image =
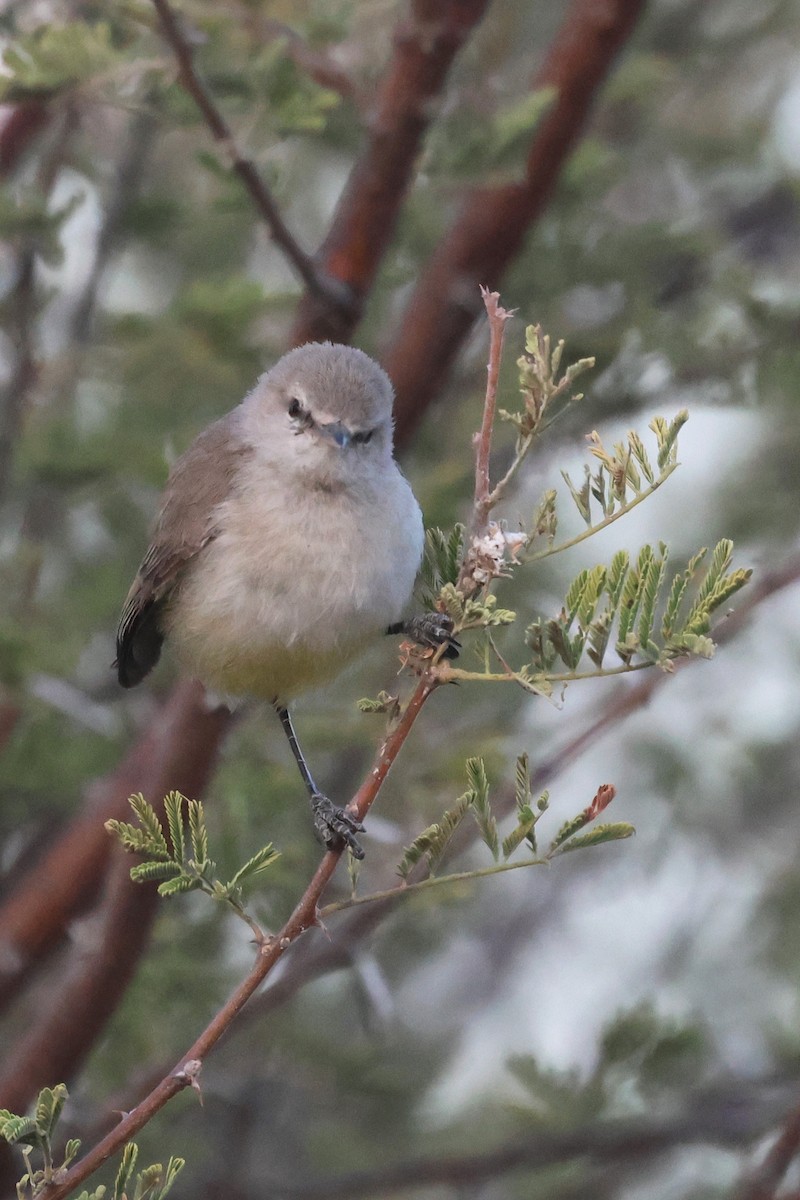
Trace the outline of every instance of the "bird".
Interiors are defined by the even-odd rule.
[[[358,859],[365,853],[357,837],[364,825],[318,789],[301,749],[288,706],[301,694],[333,679],[380,633],[402,633],[453,658],[459,651],[449,616],[438,611],[405,618],[423,553],[424,531],[420,507],[393,454],[393,387],[385,371],[365,352],[350,346],[321,341],[292,349],[267,370],[238,406],[202,431],[171,469],[146,553],[126,597],[118,626],[115,668],[123,688],[137,686],[157,664],[166,640],[184,670],[225,698],[266,700],[277,712],[311,801],[315,834],[328,849],[348,848]]]

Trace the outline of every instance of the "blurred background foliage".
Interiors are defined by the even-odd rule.
[[[205,1107],[180,1096],[146,1131],[144,1155],[189,1159],[175,1196],[404,1195],[379,1172],[404,1159],[455,1160],[554,1132],[585,1131],[587,1148],[416,1182],[418,1197],[710,1197],[728,1195],[754,1142],[800,1094],[800,968],[796,738],[800,692],[796,589],[762,604],[748,627],[709,664],[693,664],[549,785],[558,819],[582,807],[606,778],[619,788],[613,817],[636,823],[638,839],[487,883],[408,901],[332,972],[277,1007],[259,1001],[203,1071]],[[117,613],[143,549],[168,465],[207,422],[229,409],[285,348],[300,289],[182,88],[148,3],[17,2],[2,8],[3,104],[48,101],[52,117],[0,191],[0,698],[19,714],[0,756],[0,867],[7,892],[81,804],[90,782],[114,766],[175,678],[168,658],[141,691],[122,695],[110,670]],[[556,428],[503,512],[511,524],[587,457],[581,436],[597,427],[606,439],[688,406],[679,471],[652,501],[591,544],[517,576],[500,600],[530,618],[557,608],[565,581],[581,567],[661,536],[683,557],[725,535],[737,538],[738,562],[765,572],[793,553],[800,496],[797,339],[800,316],[800,11],[792,0],[652,0],[598,99],[588,128],[501,290],[522,319],[509,328],[503,385],[511,403],[525,320],[567,340],[569,358],[598,357],[583,400]],[[223,4],[184,3],[199,70],[303,246],[317,246],[361,145],[371,97],[403,5],[385,0],[248,0]],[[528,135],[550,97],[527,87],[568,6],[537,0],[495,3],[456,62],[396,235],[354,340],[380,359],[416,278],[472,183],[513,178],[522,170]],[[535,766],[602,712],[615,689],[606,681],[573,686],[562,710],[507,688],[452,688],[435,696],[371,817],[363,888],[386,885],[399,850],[460,793],[467,754],[483,754],[498,787],[524,749]],[[199,896],[162,904],[150,949],[73,1092],[72,1124],[87,1137],[107,1108],[120,1108],[139,1077],[172,1062],[246,969],[252,953],[238,928]],[[237,720],[206,799],[216,847],[235,866],[269,839],[283,852],[254,908],[269,926],[281,921],[318,858],[303,797],[276,722],[254,710]],[[471,435],[481,414],[487,332],[479,326],[402,459],[430,524],[444,526],[465,514],[472,487]],[[303,702],[297,716],[315,772],[333,796],[349,796],[369,761],[382,720],[357,713],[356,697],[395,687],[396,654],[388,640],[333,690]],[[3,1041],[13,1044],[90,931],[86,919],[3,1019]],[[667,1130],[684,1119],[658,1155],[591,1152],[597,1119]],[[363,1169],[374,1177],[333,1188],[334,1177]],[[498,469],[512,447],[509,429],[497,437]]]

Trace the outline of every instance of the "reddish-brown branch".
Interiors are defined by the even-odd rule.
[[[231,130],[200,78],[195,68],[192,48],[182,32],[177,18],[167,0],[153,0],[164,34],[174,53],[181,83],[196,105],[212,135],[227,155],[233,169],[242,181],[270,234],[311,294],[318,298],[324,306],[348,307],[347,291],[323,277],[310,256],[305,253],[289,230],[271,193],[261,177],[254,162],[242,155]]]
[[[10,739],[19,720],[21,711],[18,705],[9,700],[5,700],[0,697],[0,752],[4,748],[6,744]]]
[[[46,125],[49,115],[47,103],[43,100],[26,100],[7,110],[0,126],[0,177],[5,176],[11,172],[30,145]]]
[[[474,537],[485,532],[491,488],[489,469],[493,431],[495,419],[497,394],[506,322],[512,314],[499,305],[499,294],[482,287],[481,294],[487,313],[490,333],[490,348],[487,369],[487,383],[481,430],[475,435],[476,453],[474,505],[471,532]]]
[[[769,1149],[763,1161],[742,1187],[738,1194],[738,1200],[775,1200],[777,1192],[789,1168],[800,1152],[800,1105],[790,1113],[777,1139]]]
[[[0,977],[0,1003],[7,1003],[34,966],[48,953],[63,935],[67,923],[90,904],[102,880],[112,843],[103,827],[109,816],[124,820],[128,813],[127,800],[131,792],[143,791],[155,804],[168,789],[177,788],[194,797],[201,793],[211,773],[221,739],[231,717],[224,711],[208,712],[199,684],[181,683],[116,771],[91,786],[84,809],[6,899],[0,911],[0,959],[6,966]]]
[[[395,411],[398,443],[405,443],[427,405],[442,386],[457,353],[480,310],[479,285],[498,288],[506,267],[518,256],[528,232],[550,198],[563,165],[584,127],[594,96],[633,29],[643,6],[643,0],[575,0],[533,83],[534,89],[553,88],[557,97],[537,128],[528,156],[524,181],[476,189],[438,246],[427,267],[418,278],[400,328],[383,361],[398,393]]]
[[[48,995],[46,1012],[36,1015],[4,1064],[0,1082],[0,1106],[24,1113],[40,1088],[57,1080],[74,1078],[126,990],[147,942],[158,899],[155,887],[137,887],[130,881],[130,861],[118,851],[97,913],[91,915],[85,935],[71,951],[70,960],[59,980],[58,988]]]
[[[294,345],[315,340],[349,341],[361,315],[363,303],[389,245],[412,177],[422,140],[435,112],[435,102],[442,90],[454,58],[483,17],[490,0],[412,0],[410,17],[401,21],[394,34],[392,55],[379,86],[365,150],[352,170],[317,258],[326,275],[345,283],[354,301],[349,309],[331,309],[310,293],[301,303],[291,338]]]
[[[341,851],[329,851],[324,856],[306,890],[282,929],[259,948],[255,964],[247,976],[170,1073],[166,1075],[141,1103],[123,1117],[118,1126],[71,1168],[62,1182],[46,1191],[47,1200],[62,1200],[115,1153],[173,1097],[185,1087],[196,1084],[198,1073],[204,1060],[290,945],[315,923],[319,900],[339,862]],[[347,808],[360,819],[366,816],[425,702],[437,686],[435,679],[427,672],[421,678],[399,721],[383,741],[369,773]]]

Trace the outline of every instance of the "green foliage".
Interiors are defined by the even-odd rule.
[[[682,409],[670,423],[661,417],[654,418],[649,425],[656,435],[657,455],[655,469],[639,434],[631,430],[627,436],[627,443],[615,443],[611,451],[607,450],[596,430],[589,435],[590,450],[600,464],[594,473],[586,465],[583,484],[578,488],[566,472],[561,472],[580,516],[593,532],[606,526],[629,510],[654,491],[667,479],[677,466],[677,439],[679,431],[688,419],[688,412]],[[542,557],[557,550],[546,549],[533,557]],[[595,517],[592,505],[599,505],[601,516]],[[572,539],[557,549],[563,549],[581,539]]]
[[[136,883],[158,882],[158,893],[166,898],[194,890],[201,890],[216,900],[226,903],[260,937],[264,935],[243,906],[243,885],[266,871],[280,856],[271,843],[263,847],[238,869],[227,883],[219,880],[215,874],[216,864],[210,857],[208,834],[202,802],[189,800],[173,790],[164,799],[166,831],[154,808],[140,794],[130,797],[130,804],[139,821],[138,826],[112,819],[106,822],[106,828],[117,836],[126,851],[146,856],[146,861],[131,868],[131,878]],[[186,830],[187,823],[189,836],[187,843]]]
[[[518,455],[532,438],[548,426],[572,404],[583,399],[583,393],[572,393],[572,384],[595,365],[595,358],[583,358],[571,364],[559,375],[565,343],[562,339],[552,348],[550,336],[544,333],[540,325],[533,325],[526,328],[524,353],[518,360],[520,390],[523,397],[523,408],[515,411],[500,409],[498,414],[502,420],[509,422],[516,428],[518,436],[517,449]]]
[[[664,585],[667,569],[666,546],[643,546],[634,564],[625,550],[617,553],[609,566],[581,570],[570,585],[562,611],[554,618],[534,621],[526,631],[526,641],[531,650],[530,676],[555,678],[554,669],[558,660],[571,673],[577,673],[585,654],[600,674],[616,622],[615,652],[626,668],[652,663],[668,670],[677,657],[694,656],[711,657],[715,646],[709,635],[712,615],[749,580],[751,571],[731,568],[733,545],[727,538],[716,546],[709,567],[700,580],[694,578],[707,552],[701,549],[672,579],[667,589]],[[695,599],[686,607],[687,586],[695,581]]]
[[[490,799],[489,784],[484,762],[481,758],[469,758],[465,765],[468,787],[452,808],[446,811],[437,822],[427,827],[405,850],[397,871],[403,879],[408,879],[412,868],[424,858],[426,865],[426,875],[433,876],[455,832],[468,812],[472,812],[482,840],[489,850],[499,872],[504,870],[517,849],[524,841],[533,855],[527,865],[538,865],[566,852],[630,837],[635,830],[627,823],[605,824],[594,828],[591,833],[575,836],[609,806],[615,795],[615,789],[609,785],[602,785],[590,805],[564,823],[543,856],[538,856],[535,827],[549,806],[549,792],[544,792],[533,806],[527,755],[521,755],[516,762],[514,793],[517,823],[500,845],[498,830],[499,817]],[[470,871],[437,878],[440,882],[471,877]],[[475,871],[476,877],[493,873],[492,868]]]
[[[67,86],[85,80],[114,63],[117,55],[112,39],[111,27],[105,22],[90,24],[79,22],[60,24],[55,21],[39,25],[32,31],[9,43],[3,51],[2,58],[5,74],[0,77],[0,99],[5,104],[37,97],[46,97]]]
[[[455,587],[459,577],[464,552],[465,530],[463,524],[457,523],[448,534],[438,528],[426,528],[424,558],[420,569],[421,601],[425,609],[434,609],[445,586]]]
[[[53,1152],[53,1139],[59,1119],[68,1097],[68,1091],[63,1083],[52,1088],[46,1087],[39,1092],[32,1117],[21,1116],[0,1109],[0,1136],[10,1144],[19,1146],[27,1168],[16,1187],[18,1200],[36,1200],[46,1194],[50,1186],[60,1182],[78,1154],[81,1144],[79,1139],[67,1139],[62,1159],[57,1161]],[[171,1157],[165,1170],[160,1164],[154,1164],[139,1172],[133,1180],[133,1192],[128,1186],[132,1179],[138,1155],[136,1143],[127,1143],[124,1149],[112,1196],[114,1200],[164,1200],[186,1162],[183,1158]],[[103,1200],[107,1193],[106,1187],[102,1185],[90,1192],[83,1190],[77,1200]],[[42,1160],[39,1166],[34,1158]]]
[[[553,104],[557,92],[551,87],[543,87],[517,98],[490,113],[468,106],[457,106],[435,125],[427,142],[424,169],[438,179],[451,181],[487,180],[487,176],[496,182],[518,177],[523,168],[529,143],[536,127]]]
[[[701,1027],[659,1017],[650,1006],[641,1005],[614,1016],[602,1032],[597,1063],[588,1074],[575,1069],[559,1071],[544,1067],[532,1055],[516,1054],[507,1059],[506,1068],[523,1090],[523,1098],[514,1106],[520,1120],[526,1129],[531,1123],[551,1129],[575,1128],[585,1124],[596,1126],[603,1117],[628,1113],[639,1115],[645,1098],[650,1104],[673,1100],[674,1093],[685,1097],[688,1088],[700,1085],[708,1067],[709,1051],[707,1036]]]

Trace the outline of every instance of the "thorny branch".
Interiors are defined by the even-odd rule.
[[[226,153],[233,169],[241,179],[272,238],[282,251],[310,293],[327,306],[348,308],[349,298],[345,289],[319,272],[310,256],[303,251],[286,224],[270,191],[261,177],[254,162],[243,155],[232,132],[195,68],[192,49],[180,26],[179,21],[167,0],[153,0],[164,34],[174,53],[181,83],[196,105],[215,140]]]
[[[47,1200],[61,1200],[117,1152],[171,1099],[187,1086],[196,1086],[199,1071],[206,1057],[236,1018],[241,1010],[286,951],[305,931],[317,923],[318,903],[339,862],[342,851],[327,851],[323,857],[311,881],[281,930],[258,947],[256,960],[250,972],[176,1065],[134,1109],[126,1114],[115,1129],[69,1169],[62,1182],[46,1189]],[[387,735],[377,753],[371,770],[348,806],[348,810],[360,820],[366,816],[424,704],[438,685],[435,679],[427,670],[421,677],[397,724]]]

